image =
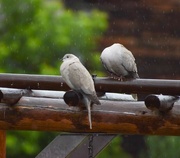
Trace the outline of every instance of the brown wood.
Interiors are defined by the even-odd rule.
[[[107,133],[115,133],[136,134],[159,135],[180,135],[180,102],[175,102],[173,109],[169,113],[162,115],[154,113],[145,107],[144,102],[136,102],[114,101],[106,101],[100,100],[102,105],[94,105],[92,112],[92,130],[89,129],[88,116],[86,110],[80,111],[77,107],[70,108],[66,105],[62,99],[35,98],[31,97],[22,97],[18,103],[14,106],[9,106],[2,103],[0,105],[0,130],[29,130],[50,131],[73,132],[80,132],[84,133],[88,132]]]
[[[101,77],[93,79],[95,80],[95,85],[97,93],[98,92],[108,92],[129,93],[134,93],[159,94],[180,95],[180,80],[172,80],[150,79],[140,79],[122,82],[108,78],[99,78]],[[64,91],[69,90],[69,88],[64,82],[62,78],[63,77],[57,76],[37,75],[17,74],[16,74],[0,74],[0,87],[16,88],[27,89],[49,90],[55,90]]]
[[[161,112],[166,112],[170,111],[173,107],[174,103],[178,100],[179,100],[179,97],[177,96],[160,95],[158,95],[150,94],[152,95],[148,95],[145,99],[145,104],[148,109]]]
[[[6,158],[6,131],[2,130],[0,130],[0,158]]]
[[[24,89],[20,90],[19,89],[15,90],[14,89],[12,90],[7,90],[9,89],[3,90],[5,89],[1,90],[0,88],[0,102],[2,102],[6,103],[10,105],[14,105],[15,104],[19,101],[21,97],[25,95],[26,96],[31,94],[31,91],[29,90],[22,90]]]
[[[101,52],[104,48],[113,44],[114,43],[121,43],[132,52],[136,59],[138,70],[140,77],[147,78],[169,78],[180,79],[180,73],[179,64],[180,52],[179,54],[180,46],[180,34],[179,23],[178,19],[180,14],[180,8],[179,10],[180,1],[178,0],[162,1],[164,0],[154,0],[148,1],[140,0],[136,1],[130,0],[123,1],[123,0],[94,0],[85,2],[90,4],[86,4],[84,7],[90,6],[94,8],[99,8],[108,14],[108,28],[105,33],[100,42],[98,51]],[[66,0],[65,3],[68,6],[77,10],[77,4],[72,3],[73,0]],[[78,6],[82,7],[82,3]]]

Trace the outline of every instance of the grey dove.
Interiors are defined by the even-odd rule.
[[[64,80],[69,87],[74,90],[81,93],[83,96],[83,102],[85,105],[88,111],[88,116],[90,127],[90,129],[92,129],[91,112],[91,104],[94,104],[92,103],[99,105],[101,104],[96,94],[95,88],[94,87],[94,83],[92,78],[90,74],[80,61],[75,55],[71,54],[66,54],[63,58],[63,62],[60,67],[60,72]]]
[[[132,53],[121,44],[117,43],[114,44],[104,49],[101,54],[101,58],[100,56],[103,65],[108,72],[113,76],[121,79],[121,80],[125,78],[133,79],[135,78],[139,78],[138,72],[137,71],[137,67],[135,61],[135,59]]]

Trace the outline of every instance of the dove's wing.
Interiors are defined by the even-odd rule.
[[[100,57],[100,58],[102,62],[102,63],[107,71],[117,76],[121,76],[122,75],[121,72],[122,70],[120,69],[123,69],[122,62],[119,58],[118,56],[117,58],[117,51],[114,47],[110,46],[110,47],[105,48],[102,53]]]
[[[68,63],[63,63],[61,67],[61,74],[64,79],[66,82],[70,87],[71,88],[77,91],[79,91],[85,95],[93,102],[97,104],[101,104],[100,103],[96,95],[96,93],[94,87],[94,83],[91,76],[85,67],[79,62],[66,62]]]
[[[84,66],[79,62],[75,62],[69,65],[69,69],[68,78],[69,80],[76,90],[79,90],[85,93],[86,94],[91,94],[95,91],[94,88],[93,81],[91,76]]]
[[[121,57],[123,67],[129,72],[133,72],[136,73],[137,71],[137,67],[135,61],[135,59],[131,52],[123,46],[122,48],[121,46],[121,48],[117,54],[119,55],[116,55]]]
[[[107,49],[104,49],[101,55],[101,60],[104,66],[107,70],[108,71],[113,74],[120,77],[121,76],[126,76],[128,73],[126,69],[124,67],[124,56],[121,50],[121,45],[116,45],[118,44],[105,48]]]
[[[137,69],[134,56],[133,56],[131,52],[122,45],[120,44],[113,44],[113,45],[104,49],[101,55],[101,60],[104,66],[109,72],[114,74],[115,75],[120,77],[121,76],[128,76],[132,78],[137,78]]]

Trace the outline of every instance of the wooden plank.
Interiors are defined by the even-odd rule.
[[[99,152],[105,148],[116,135],[112,134],[92,134],[70,133],[72,134],[66,133],[68,134],[62,134],[58,136],[35,157],[38,158],[50,158],[48,157],[55,158],[60,158],[64,157],[71,158],[76,158],[74,157],[82,158],[89,157],[91,153],[94,158]],[[92,140],[88,139],[92,136]],[[91,144],[93,146],[90,146],[90,142]],[[90,151],[91,149],[92,153]]]
[[[92,111],[92,129],[89,129],[89,124],[88,119],[87,110],[81,110],[77,107],[68,107],[62,99],[37,98],[29,97],[22,97],[18,103],[14,106],[9,106],[5,104],[1,103],[0,106],[0,130],[28,130],[51,131],[71,132],[96,133],[115,133],[138,134],[161,135],[180,135],[180,102],[175,102],[173,109],[168,113],[164,115],[160,115],[151,111],[147,109],[143,102],[111,101],[104,100],[100,100],[102,105],[100,106],[94,105]]]
[[[89,136],[90,139],[85,139],[86,140],[82,142],[81,145],[80,145],[76,148],[75,149],[75,150],[70,153],[69,152],[68,158],[74,158],[79,157],[77,158],[82,158],[91,157],[89,156],[95,157],[107,146],[116,135],[112,134],[90,134]],[[90,142],[91,144],[93,146],[90,146]],[[89,140],[91,139],[92,136],[92,140]],[[88,141],[93,141],[91,142]]]
[[[73,134],[71,135],[67,134],[69,135],[62,134],[64,135],[60,135],[55,138],[51,143],[46,146],[47,147],[37,155],[36,158],[63,158],[67,157],[68,154],[73,151],[75,147],[76,148],[86,137],[85,135],[73,135]]]
[[[6,158],[6,131],[2,130],[0,130],[0,158]]]

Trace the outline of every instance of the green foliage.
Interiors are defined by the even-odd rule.
[[[180,138],[176,136],[146,136],[145,139],[147,147],[147,154],[145,151],[144,153],[140,153],[139,158],[179,158],[180,152],[178,149],[179,149],[180,143]],[[121,149],[120,143],[121,145],[121,138],[122,137],[118,136],[103,150],[103,152],[98,155],[97,158],[110,158],[108,157],[115,158],[120,158],[118,157],[127,158],[133,158]]]
[[[107,27],[107,18],[106,14],[97,10],[94,10],[90,12],[83,12],[81,11],[75,12],[71,10],[67,10],[60,1],[56,0],[49,1],[47,0],[28,0],[24,1],[20,0],[0,0],[0,10],[1,15],[0,20],[0,32],[1,36],[0,41],[0,62],[1,72],[30,73],[60,74],[58,68],[60,64],[59,60],[66,53],[72,53],[82,57],[82,59],[85,63],[87,56],[90,63],[93,63],[93,56],[96,46],[97,41],[101,36],[103,32]],[[90,70],[93,64],[89,65]]]
[[[88,12],[67,10],[60,0],[6,0],[0,0],[0,72],[11,73],[25,73],[48,74],[59,75],[60,58],[61,59],[65,53],[72,53],[78,55],[85,64],[90,62],[91,64],[86,65],[88,69],[95,70],[96,66],[100,69],[100,63],[97,59],[96,52],[97,42],[107,27],[107,15],[101,11],[95,10]],[[7,158],[16,157],[35,157],[58,133],[44,132],[29,132],[17,131],[15,132],[8,132],[7,139]]]
[[[120,157],[125,158],[130,158],[129,155],[122,150],[120,145],[121,143],[121,138],[122,137],[118,136],[116,137],[115,137],[107,147],[96,157],[99,158],[122,158]]]
[[[180,137],[174,136],[148,136],[146,139],[147,144],[148,148],[149,158],[179,158],[180,152],[178,149],[179,149],[180,143]]]
[[[99,58],[99,52],[96,52],[97,42],[107,27],[107,15],[104,13],[97,10],[93,10],[89,12],[67,10],[63,5],[63,3],[59,0],[0,0],[0,72],[28,73],[53,74],[59,74],[60,58],[66,53],[72,53],[78,55],[91,73],[95,73],[99,75],[104,75],[99,71],[101,68],[101,64]],[[7,158],[22,157],[30,158],[35,156],[59,133],[50,132],[20,131],[9,131],[7,137]],[[140,156],[143,157],[158,158],[171,157],[175,158],[179,157],[180,153],[177,148],[180,146],[180,138],[176,137],[166,137],[150,136],[146,138],[149,156]],[[120,157],[127,158],[131,157],[121,149],[121,137],[116,137],[104,151],[98,155],[98,158],[118,158]]]
[[[21,157],[31,158],[34,157],[52,141],[58,133],[54,132],[45,132],[27,131],[10,131],[8,132],[7,147],[7,156],[8,158]]]

